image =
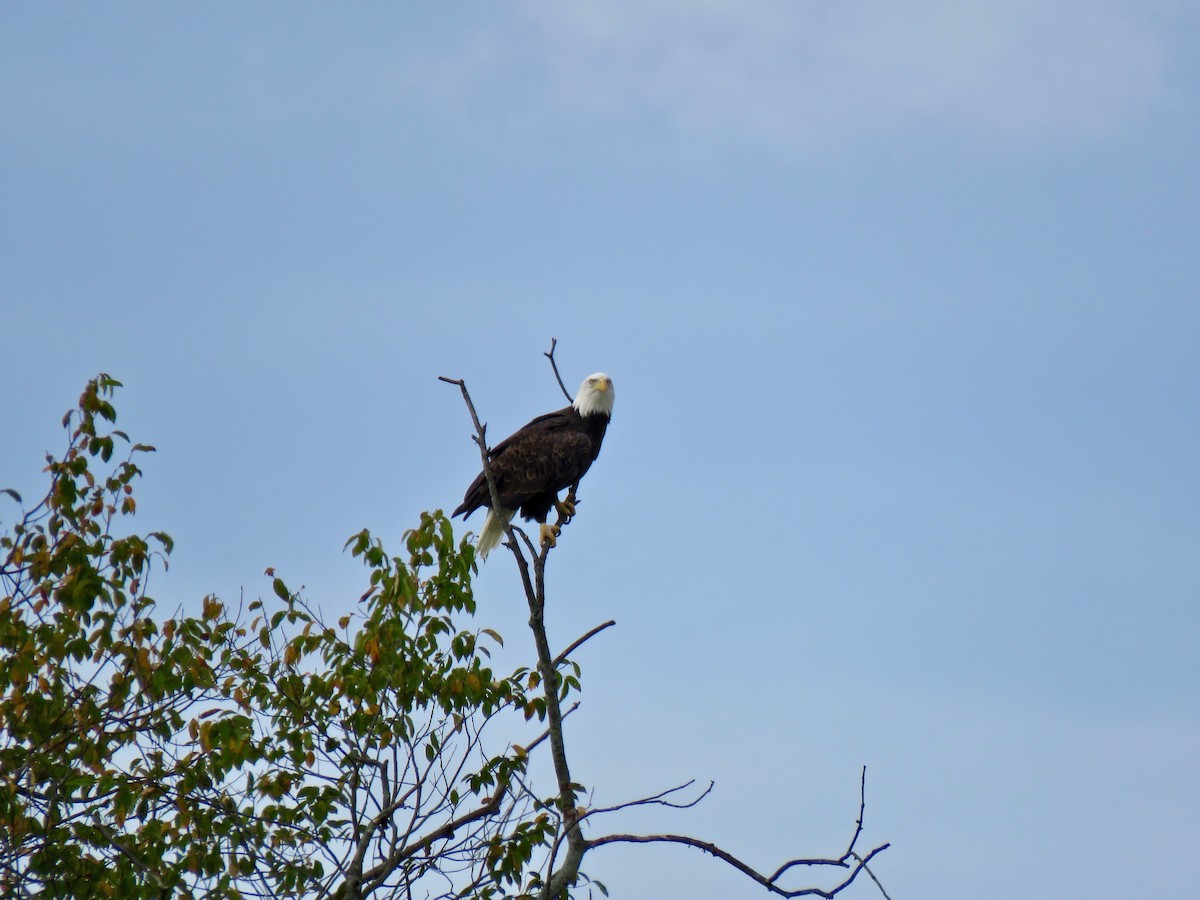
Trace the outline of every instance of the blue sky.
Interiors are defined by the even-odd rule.
[[[453,508],[478,467],[465,410],[438,375],[465,377],[495,439],[562,402],[542,354],[554,336],[568,383],[603,369],[618,388],[614,424],[551,569],[551,630],[562,645],[608,617],[619,623],[582,652],[587,702],[572,719],[575,773],[605,806],[695,777],[718,785],[700,809],[611,823],[614,829],[692,831],[768,869],[789,855],[839,854],[854,822],[858,766],[868,765],[868,840],[894,842],[875,867],[893,898],[1186,897],[1191,885],[1178,867],[1200,838],[1200,165],[1200,14],[1185,0],[793,3],[712,3],[210,4],[5,5],[0,11],[0,402],[0,483],[34,496],[43,452],[61,447],[58,418],[98,370],[122,379],[121,427],[160,450],[146,465],[138,524],[171,532],[178,549],[156,592],[165,605],[264,592],[268,564],[336,615],[364,588],[341,543],[363,525],[394,544],[424,508]],[[636,848],[596,852],[588,868],[619,897],[765,897],[699,853]],[[523,647],[517,576],[498,555],[478,579],[483,620]],[[866,881],[848,896],[879,896]]]

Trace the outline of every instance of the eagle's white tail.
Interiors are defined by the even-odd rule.
[[[500,509],[500,516],[489,508],[477,542],[477,553],[481,561],[486,559],[489,552],[499,545],[505,534],[505,527],[515,514],[515,510]]]

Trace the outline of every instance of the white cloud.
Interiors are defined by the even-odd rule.
[[[1174,0],[915,0],[909,3],[770,0],[676,0],[549,3],[532,0],[503,7],[491,20],[421,58],[419,92],[442,109],[455,109],[484,126],[517,135],[566,128],[622,132],[683,145],[765,148],[785,153],[836,153],[848,148],[933,135],[1022,146],[1084,139],[1121,130],[1166,93]]]

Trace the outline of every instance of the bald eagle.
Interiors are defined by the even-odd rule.
[[[555,543],[556,529],[545,522],[552,506],[565,515],[574,515],[574,508],[558,500],[558,491],[576,486],[598,455],[613,410],[614,392],[611,379],[603,373],[595,373],[583,381],[572,405],[536,418],[488,452],[489,466],[495,485],[500,509],[493,509],[487,481],[482,471],[467,490],[463,501],[451,515],[466,518],[479,507],[489,507],[476,549],[482,560],[502,540],[505,526],[519,509],[523,519],[540,522],[540,539],[551,546]]]

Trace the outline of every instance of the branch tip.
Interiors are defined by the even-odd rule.
[[[550,350],[542,354],[549,359],[554,374],[559,386],[568,401],[573,403],[574,399],[564,384],[558,369],[554,355],[555,353],[557,341],[552,336]]]

